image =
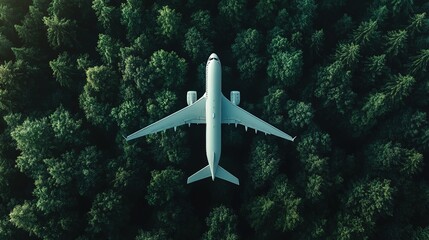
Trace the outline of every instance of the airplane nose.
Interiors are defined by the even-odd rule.
[[[212,53],[209,58],[209,60],[210,60],[214,59],[219,60],[218,56],[216,55],[218,54]]]

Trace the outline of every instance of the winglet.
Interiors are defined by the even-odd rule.
[[[122,136],[127,142],[127,138],[123,135]]]
[[[292,138],[292,142],[294,142],[294,141],[297,136],[296,136]]]

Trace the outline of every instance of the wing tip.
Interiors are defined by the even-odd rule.
[[[294,142],[294,140],[295,140],[297,136],[296,136],[294,137],[293,137],[291,141]]]

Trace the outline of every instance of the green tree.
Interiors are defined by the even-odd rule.
[[[100,233],[104,233],[114,238],[117,238],[121,236],[120,229],[125,223],[127,215],[123,212],[128,210],[127,209],[124,204],[124,200],[122,196],[118,193],[112,190],[108,190],[108,191],[97,194],[88,213],[88,224],[89,222],[88,230],[96,234]]]
[[[378,81],[387,72],[386,59],[386,55],[384,54],[380,54],[382,55],[377,55],[371,56],[365,61],[364,68],[363,70],[367,81],[369,86],[370,85],[371,85]]]
[[[210,240],[218,239],[222,239],[233,240],[238,239],[238,235],[236,233],[236,227],[237,217],[232,210],[224,206],[220,206],[213,209],[212,210],[209,215],[206,219],[206,223],[209,228],[207,232],[204,234],[203,239]]]
[[[399,141],[406,144],[408,146],[413,146],[419,151],[423,151],[429,147],[429,133],[427,115],[426,113],[419,110],[409,109],[401,113],[390,119],[385,123],[380,131],[384,139],[388,139],[392,141],[398,140]]]
[[[27,45],[32,46],[36,46],[46,41],[46,37],[45,37],[47,29],[43,22],[44,10],[45,9],[41,9],[35,5],[30,5],[28,14],[25,17],[20,25],[18,24],[14,26],[21,40]]]
[[[51,13],[57,15],[67,15],[67,13],[70,13],[77,1],[73,1],[57,0],[52,0],[50,3],[48,10]],[[71,16],[66,16],[69,17]]]
[[[147,189],[147,194],[146,198],[149,204],[153,206],[162,207],[176,199],[181,199],[186,193],[186,189],[183,187],[185,182],[184,173],[180,170],[167,169],[159,171],[155,170],[151,174],[152,177]]]
[[[309,176],[306,183],[305,194],[306,192],[306,198],[311,200],[316,201],[320,199],[322,195],[322,189],[323,191],[325,181],[324,180],[322,176],[315,174]]]
[[[387,83],[384,88],[384,92],[389,102],[393,105],[403,102],[404,98],[405,98],[411,93],[412,89],[412,88],[415,84],[415,80],[412,76],[408,75],[402,76],[404,75],[399,74],[395,76],[394,76],[393,80],[388,82]]]
[[[359,45],[351,43],[349,44],[340,44],[337,49],[335,55],[335,60],[347,67],[351,67],[357,63],[359,58]]]
[[[84,111],[87,119],[95,125],[106,127],[109,127],[112,122],[110,118],[110,113],[114,103],[110,100],[116,98],[117,87],[118,82],[116,73],[110,68],[102,65],[89,68],[86,71],[87,82],[84,87],[84,90],[79,99],[80,105]]]
[[[297,31],[302,32],[307,30],[312,23],[315,12],[317,6],[314,0],[307,0],[303,1],[296,1],[296,6],[297,12],[294,19],[293,24],[293,31]]]
[[[95,12],[97,19],[99,23],[105,30],[109,30],[110,29],[114,19],[115,11],[116,10],[114,6],[109,5],[110,1],[111,0],[93,0],[92,3],[92,8]]]
[[[313,119],[314,111],[311,104],[312,103],[298,102],[292,100],[288,100],[287,103],[288,114],[291,125],[295,128],[302,128],[309,125]]]
[[[155,93],[155,98],[153,99],[149,99],[147,104],[146,105],[147,113],[149,114],[151,121],[156,121],[161,118],[173,111],[173,109],[175,106],[177,102],[177,96],[171,91],[167,90],[163,90],[163,91]]]
[[[241,25],[245,18],[245,4],[246,4],[245,0],[221,0],[218,4],[218,8],[220,17],[226,21],[226,23],[236,29]]]
[[[272,59],[268,61],[267,73],[270,78],[274,83],[278,83],[286,87],[291,87],[295,85],[302,74],[303,59],[302,55],[302,51],[299,50],[291,52],[280,52],[272,56]]]
[[[47,35],[49,43],[54,49],[63,48],[68,48],[73,47],[77,40],[76,38],[77,30],[76,32],[77,26],[76,21],[71,19],[61,18],[56,15],[51,16],[43,18],[43,21],[47,28]]]
[[[247,166],[247,170],[249,173],[250,179],[254,188],[258,188],[265,185],[273,180],[277,174],[279,170],[280,161],[279,150],[277,146],[264,140],[257,140],[253,145],[250,159],[251,158],[250,162]]]
[[[429,65],[429,49],[422,49],[419,54],[413,57],[412,58],[410,69],[413,74],[415,74],[419,72],[423,72],[423,73],[427,72],[427,68]]]
[[[155,212],[156,221],[156,225],[167,232],[172,238],[196,238],[197,229],[199,224],[193,215],[189,205],[183,201],[188,192],[186,188],[184,188],[185,178],[183,172],[180,170],[176,170],[169,168],[164,170],[153,170],[151,174],[151,179],[149,184],[147,187],[147,192],[146,199],[149,205],[154,207],[159,210]],[[182,222],[188,222],[190,225],[183,225]]]
[[[65,144],[69,147],[74,146],[78,146],[85,143],[85,133],[82,129],[82,120],[74,118],[68,111],[64,109],[61,105],[56,111],[49,116],[50,124],[52,128],[54,136],[60,143]]]
[[[72,58],[67,52],[63,52],[55,59],[49,62],[49,66],[51,67],[53,75],[56,81],[63,87],[71,88],[72,86],[76,84],[75,79],[78,75],[76,63]]]
[[[70,174],[72,170],[66,166],[67,162],[57,163],[58,159],[45,159],[45,163],[49,169],[46,169],[50,172],[49,177],[41,175],[34,181],[35,187],[33,191],[33,195],[37,198],[36,203],[36,207],[45,214],[50,214],[59,212],[67,207],[71,207],[77,203],[71,198],[70,193],[65,189],[61,186],[70,183],[71,179]],[[38,224],[42,225],[47,224],[43,222]],[[66,160],[71,160],[70,158]]]
[[[76,225],[72,223],[77,222],[77,213],[74,212],[77,204],[72,185],[76,182],[77,173],[79,169],[78,159],[78,153],[73,149],[79,149],[80,145],[85,143],[86,138],[82,129],[82,122],[74,118],[62,107],[60,107],[48,117],[33,120],[27,119],[20,124],[16,125],[11,133],[12,138],[16,141],[17,148],[20,152],[17,161],[17,165],[20,171],[24,173],[34,181],[34,187],[32,194],[34,197],[34,205],[37,209],[37,221],[34,225],[35,230],[24,229],[32,234],[49,239],[53,239],[64,238],[64,236],[76,230]],[[12,122],[9,116],[8,121]],[[43,221],[40,219],[50,219]]]
[[[143,2],[138,0],[127,0],[126,2],[122,3],[121,4],[121,22],[124,26],[127,32],[127,38],[131,41],[138,37],[142,32],[142,28],[141,27],[144,22],[143,15],[142,16],[143,8]]]
[[[366,131],[371,127],[375,125],[378,117],[384,114],[389,111],[388,105],[390,106],[387,98],[385,94],[379,92],[370,95],[366,100],[362,108],[362,111],[355,111],[351,117],[350,122],[355,129],[353,129],[357,132],[362,133]]]
[[[367,155],[368,161],[371,168],[376,172],[380,171],[386,176],[391,176],[393,180],[400,178],[407,177],[411,176],[421,171],[423,162],[423,155],[419,153],[413,149],[409,149],[403,148],[399,143],[386,142],[388,143],[376,143],[368,146]]]
[[[199,32],[203,34],[203,36],[208,37],[213,35],[213,26],[212,17],[210,16],[210,12],[206,10],[200,10],[198,11],[197,11],[191,15],[191,25],[195,27]]]
[[[158,31],[161,35],[163,37],[167,40],[172,40],[173,38],[177,38],[178,35],[180,31],[181,23],[181,14],[167,6],[163,6],[158,12],[157,21]]]
[[[50,149],[45,147],[53,144],[53,130],[49,127],[49,122],[47,118],[43,118],[36,120],[26,120],[20,125],[15,128],[11,133],[12,138],[16,141],[17,147],[21,152],[16,161],[16,164],[19,170],[34,179],[36,179],[45,173],[45,166],[42,159],[48,158],[51,154]]]
[[[299,239],[321,239],[326,238],[326,235],[328,231],[327,228],[327,221],[326,219],[322,217],[318,217],[317,220],[311,222],[306,229],[306,231],[300,234],[298,234],[302,237]]]
[[[254,79],[258,71],[262,69],[265,63],[264,62],[263,58],[262,58],[255,54],[251,54],[248,58],[240,57],[240,58],[237,62],[237,68],[240,74],[240,78],[243,80],[247,81],[247,84],[251,85],[252,81],[250,80]]]
[[[235,58],[237,58],[237,67],[239,71],[241,79],[246,80],[254,78],[256,72],[262,68],[264,64],[264,60],[259,55],[260,47],[262,44],[262,36],[257,30],[253,29],[248,29],[239,33],[235,39],[234,43],[232,45],[232,51]]]
[[[263,236],[269,236],[270,232],[271,226],[275,229],[282,232],[290,231],[296,228],[297,226],[302,220],[300,213],[301,198],[297,197],[289,184],[287,179],[283,176],[278,176],[274,182],[271,188],[266,196],[259,196],[254,199],[247,205],[248,217],[250,224],[257,232]]]
[[[273,37],[271,41],[268,45],[267,48],[267,50],[270,55],[274,55],[278,53],[279,52],[284,52],[292,50],[292,47],[288,39],[279,35],[277,35]]]
[[[369,43],[375,39],[379,38],[378,23],[376,20],[369,20],[371,21],[366,21],[362,22],[359,26],[353,33],[353,40],[360,45],[364,45]]]
[[[351,87],[351,81],[352,73],[350,70],[344,69],[344,65],[340,61],[335,61],[335,62],[325,67],[322,67],[318,73],[318,78],[315,91],[315,96],[322,99],[322,102],[325,107],[334,106],[338,112],[343,114],[350,110],[355,100],[356,95],[353,91]]]
[[[182,162],[189,157],[189,151],[186,147],[186,133],[181,129],[177,129],[176,131],[172,130],[165,132],[158,133],[154,135],[148,136],[147,139],[148,143],[151,143],[153,147],[152,151],[154,155],[156,161],[160,163],[169,163],[178,164]]]
[[[96,92],[107,93],[107,94],[112,91],[116,87],[116,83],[114,75],[114,73],[111,69],[107,67],[102,65],[103,66],[98,66],[90,68],[86,71],[87,79],[87,86]]]
[[[311,175],[317,176],[318,175],[325,174],[327,170],[328,166],[328,158],[326,157],[321,157],[319,156],[315,153],[310,153],[307,155],[303,154],[300,159],[306,172]],[[304,140],[308,141],[308,138]]]
[[[237,35],[235,40],[231,47],[232,49],[233,55],[237,58],[243,55],[247,57],[253,53],[258,53],[261,45],[262,43],[262,35],[255,29],[248,29],[244,31],[243,31],[238,34]]]
[[[254,199],[247,205],[247,209],[248,213],[246,214],[250,225],[255,229],[261,234],[263,229],[269,228],[270,224],[275,220],[273,216],[275,213],[275,202],[266,196],[259,196]]]
[[[264,105],[264,114],[266,118],[270,123],[275,125],[279,125],[284,123],[284,115],[286,111],[285,107],[286,107],[283,103],[287,100],[287,96],[284,90],[276,87],[272,87],[268,89],[268,95],[265,96],[263,101]]]
[[[142,106],[142,102],[138,99],[134,98],[134,99],[123,101],[119,106],[112,109],[111,116],[116,120],[117,124],[124,132],[124,134],[131,132],[133,129],[137,129],[140,125],[139,118],[144,114],[144,110]]]
[[[13,14],[13,10],[6,1],[4,4],[2,1],[2,5],[0,7],[1,12],[0,19],[2,22],[6,23],[10,21],[14,18]]]
[[[147,77],[146,73],[148,64],[139,57],[132,56],[128,56],[124,60],[124,68],[122,73],[122,77],[124,81],[128,84],[135,83],[137,89],[143,95],[153,90],[154,84],[151,80],[153,79]]]
[[[103,174],[102,176],[104,170],[103,165],[103,160],[101,151],[94,146],[89,146],[81,151],[76,162],[76,169],[75,173],[77,190],[80,195],[85,196],[92,196],[96,194],[95,190],[99,189],[101,183],[103,183]]]
[[[255,7],[256,13],[256,20],[261,24],[264,26],[270,26],[274,20],[272,16],[276,14],[276,13],[279,8],[280,3],[276,0],[259,0]]]
[[[36,223],[37,223],[38,219],[38,212],[35,207],[33,203],[29,201],[25,201],[23,204],[17,205],[14,208],[9,214],[10,220],[13,224],[15,226],[28,232],[32,235],[36,236],[41,237],[41,229],[39,229]]]
[[[413,34],[414,33],[423,31],[424,29],[428,27],[428,25],[426,22],[426,12],[424,12],[422,13],[413,15],[410,20],[408,25],[407,28],[408,31]]]
[[[185,60],[177,55],[175,52],[168,52],[162,49],[153,53],[150,59],[147,67],[145,72],[147,81],[151,82],[155,86],[159,88],[174,89],[178,88],[184,83],[184,79],[187,69],[187,64]],[[137,82],[138,86],[143,86],[148,85],[141,82]]]
[[[18,112],[27,110],[32,107],[36,108],[38,106],[31,101],[37,99],[36,90],[43,90],[38,87],[47,86],[41,83],[37,85],[35,83],[34,76],[37,76],[37,67],[21,60],[14,61],[16,62],[9,61],[0,65],[0,109],[10,112]]]
[[[189,29],[185,35],[184,49],[187,52],[194,62],[200,62],[204,61],[207,56],[212,52],[213,47],[211,43],[205,38],[203,36],[195,27]]]
[[[195,220],[195,219],[189,206],[183,203],[177,205],[176,201],[175,203],[171,203],[164,207],[163,209],[156,212],[156,225],[163,229],[168,233],[169,237],[173,239],[177,238],[184,239],[195,239],[201,236],[196,234],[200,231],[199,222]],[[190,223],[189,224],[183,225],[184,222]]]
[[[297,146],[297,150],[299,153],[301,158],[304,159],[312,154],[316,155],[325,156],[332,151],[332,147],[331,138],[329,134],[321,132],[321,131],[314,130],[302,136],[300,136],[300,140]]]
[[[335,232],[335,237],[342,240],[359,238],[364,239],[370,237],[376,223],[376,220],[383,216],[390,215],[393,204],[393,197],[396,191],[389,180],[372,180],[370,181],[363,181],[355,184],[344,199],[344,210],[339,214],[336,231]]]
[[[100,34],[99,37],[97,44],[97,50],[100,55],[102,60],[104,64],[109,65],[116,66],[119,60],[120,45],[119,41],[115,39],[108,35],[102,34]]]
[[[405,47],[407,39],[407,35],[408,35],[406,30],[398,30],[394,31],[390,31],[388,32],[386,38],[385,36],[386,42],[386,44],[385,42],[387,48],[386,52],[395,56]]]
[[[311,37],[311,43],[310,45],[312,49],[313,49],[315,53],[319,53],[321,51],[324,44],[325,38],[325,34],[323,29],[321,29],[314,32]]]
[[[42,53],[41,49],[34,47],[26,47],[14,48],[13,46],[12,51],[18,61],[22,61],[25,64],[31,65],[29,67],[24,65],[20,67],[25,67],[29,69],[29,70],[32,69],[34,74],[40,75],[43,71],[47,67],[45,62],[48,59],[39,58]]]

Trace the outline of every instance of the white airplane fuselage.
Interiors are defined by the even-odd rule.
[[[221,64],[216,54],[212,54],[209,59],[207,63],[206,70],[206,112],[206,154],[212,178],[214,180],[220,157],[221,153],[221,112],[221,101],[222,97],[221,86],[222,79]]]

